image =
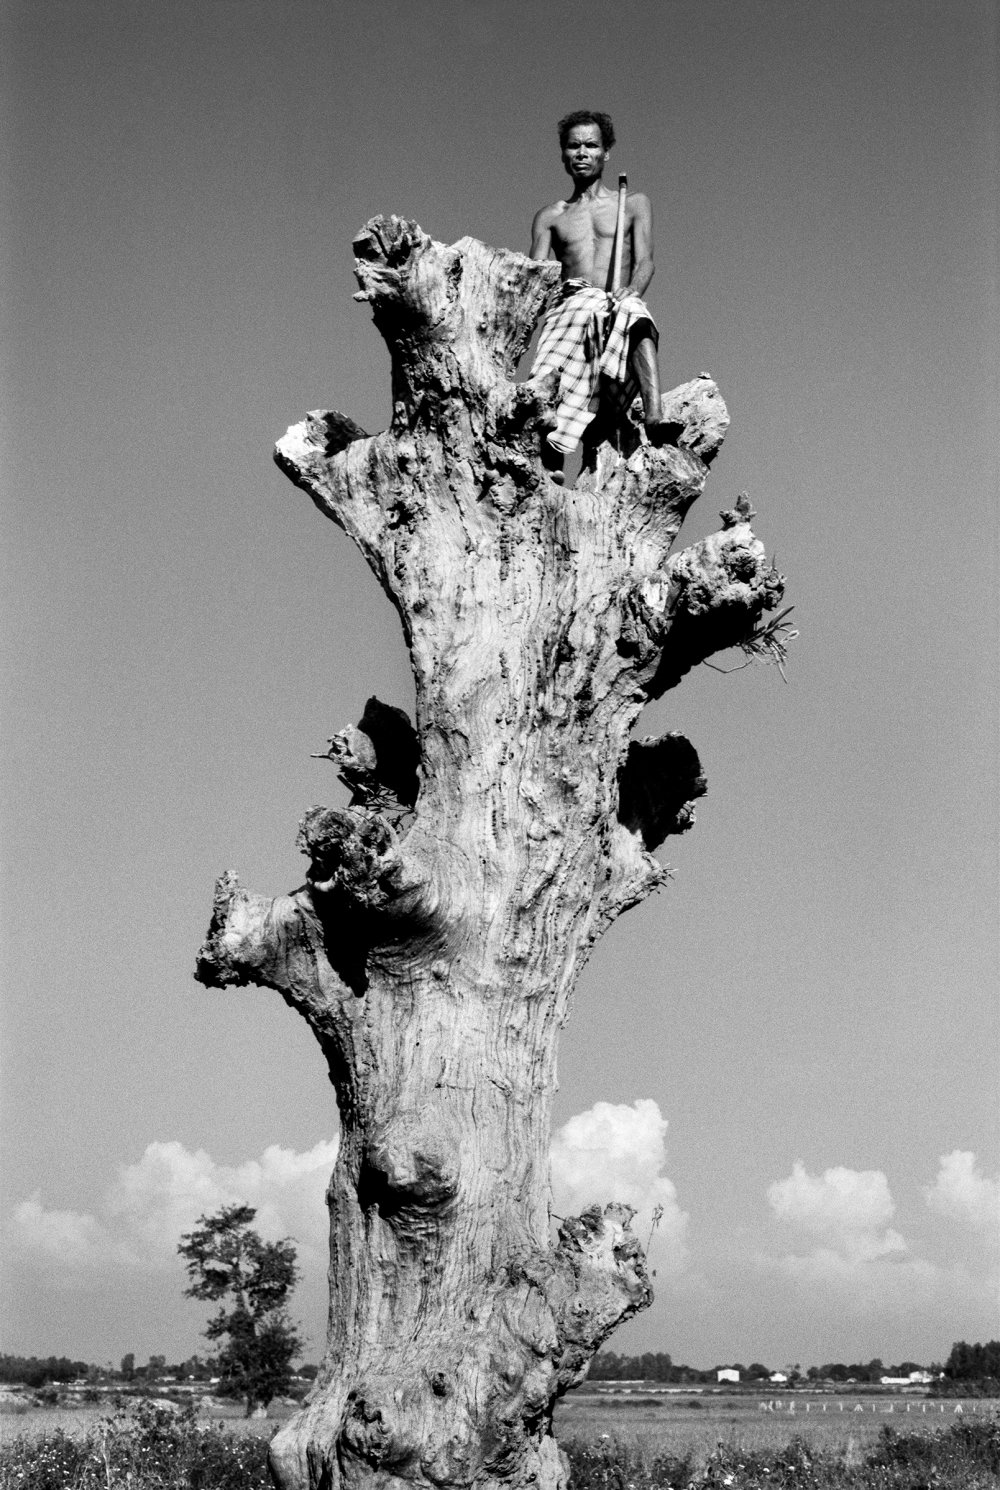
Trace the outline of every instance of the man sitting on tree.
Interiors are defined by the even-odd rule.
[[[560,120],[558,129],[563,165],[573,181],[572,195],[540,210],[533,219],[531,256],[536,259],[556,258],[562,264],[563,296],[545,320],[532,369],[531,382],[554,372],[559,376],[557,422],[546,443],[560,455],[572,452],[596,413],[600,394],[604,392],[619,410],[626,410],[641,390],[646,431],[655,443],[662,420],[656,348],[657,330],[641,297],[654,274],[652,216],[649,199],[639,192],[627,195],[621,260],[623,284],[611,285],[618,198],[601,181],[615,137],[610,116],[592,111],[577,111]]]

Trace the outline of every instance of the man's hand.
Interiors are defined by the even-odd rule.
[[[626,285],[619,287],[611,293],[612,297],[616,304],[619,304],[627,297],[635,294],[636,292],[632,285]]]

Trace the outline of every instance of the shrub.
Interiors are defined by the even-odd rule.
[[[822,1449],[798,1436],[778,1451],[739,1449],[720,1443],[702,1466],[695,1468],[690,1455],[682,1459],[666,1456],[647,1462],[639,1450],[605,1436],[597,1445],[572,1442],[563,1445],[570,1461],[570,1490],[893,1490],[996,1490],[1000,1482],[1000,1419],[964,1419],[935,1433],[900,1434],[887,1427],[861,1464],[850,1454]]]
[[[606,1435],[594,1445],[571,1441],[561,1444],[570,1462],[570,1490],[665,1490],[688,1486],[693,1472],[691,1455],[679,1458],[669,1455],[659,1455],[647,1463],[642,1452],[617,1439],[611,1439]]]
[[[21,1437],[0,1448],[0,1490],[110,1490],[204,1490],[269,1490],[265,1439],[251,1434],[239,1436],[197,1423],[192,1409],[181,1414],[142,1401],[135,1412],[119,1412],[76,1437],[57,1429],[38,1438]]]
[[[878,1443],[869,1455],[868,1464],[873,1468],[885,1469],[897,1475],[901,1484],[918,1483],[921,1479],[963,1487],[972,1481],[962,1477],[981,1471],[994,1477],[1000,1474],[1000,1418],[964,1419],[931,1434],[898,1434],[890,1426],[883,1427]]]

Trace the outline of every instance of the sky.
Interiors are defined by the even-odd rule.
[[[389,421],[389,360],[365,306],[353,302],[351,237],[377,211],[415,217],[433,237],[526,249],[532,213],[564,192],[554,121],[579,106],[610,111],[620,140],[609,164],[653,200],[657,271],[646,298],[658,323],[664,388],[709,370],[727,398],[733,425],[681,540],[695,542],[745,488],[799,628],[785,684],[774,668],[695,672],[641,718],[639,734],[682,729],[697,747],[710,785],[693,832],[665,845],[676,878],[610,930],[581,977],[561,1044],[553,1151],[554,1209],[619,1198],[634,1204],[656,1273],[657,1302],[609,1342],[695,1364],[943,1361],[953,1342],[1000,1335],[1000,1020],[998,1016],[998,525],[998,13],[991,0],[621,0],[612,7],[589,0],[371,0],[363,9],[319,0],[8,1],[2,6],[3,178],[3,998],[0,1351],[101,1360],[203,1352],[204,1307],[184,1298],[178,1236],[224,1202],[254,1204],[263,1234],[295,1238],[304,1272],[293,1306],[318,1360],[325,1312],[325,1184],[336,1152],[337,1110],[318,1047],[304,1024],[268,991],[207,992],[192,980],[217,874],[230,867],[254,890],[278,894],[302,882],[295,827],[310,804],[345,800],[320,752],[372,694],[407,707],[413,690],[398,620],[356,551],[271,464],[272,443],[312,408],[340,408],[372,432]]]

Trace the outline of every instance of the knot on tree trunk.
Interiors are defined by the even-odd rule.
[[[367,964],[373,949],[407,936],[430,947],[447,929],[447,917],[426,884],[426,875],[406,853],[390,816],[370,807],[340,810],[314,805],[301,820],[296,844],[310,859],[306,882],[309,898],[323,926],[327,956],[333,968],[356,993],[365,992],[369,983]]]
[[[397,865],[392,853],[397,841],[394,832],[380,815],[352,808],[340,810],[315,805],[305,815],[300,824],[296,845],[311,859],[306,881],[318,909],[327,899],[362,912],[376,912],[385,909],[391,898],[390,878]]]
[[[636,627],[645,627],[651,637],[659,637],[664,651],[649,690],[654,698],[677,684],[686,672],[718,651],[745,644],[752,638],[764,612],[776,608],[784,595],[785,580],[768,558],[746,521],[739,520],[667,560],[664,586],[647,595],[640,591],[633,604]]]
[[[248,892],[233,871],[226,871],[216,880],[211,919],[205,941],[198,953],[195,974],[197,980],[209,987],[244,986],[265,981],[266,968],[272,951],[266,935],[262,935],[262,924],[270,914],[274,901]]]
[[[618,1325],[652,1302],[653,1293],[641,1245],[629,1226],[635,1211],[627,1205],[613,1203],[601,1208],[596,1205],[561,1223],[555,1257],[556,1269],[547,1292],[555,1313],[560,1351],[557,1367],[559,1392],[564,1392],[584,1379],[595,1351]]]
[[[358,1199],[363,1211],[377,1207],[380,1218],[392,1225],[397,1235],[413,1240],[420,1234],[426,1235],[439,1225],[437,1215],[457,1194],[460,1175],[457,1160],[457,1141],[461,1135],[446,1125],[437,1124],[428,1112],[396,1112],[366,1143],[357,1184]]]
[[[707,783],[696,751],[686,737],[677,732],[669,732],[660,737],[630,742],[625,762],[619,773],[619,819],[623,825],[641,836],[645,848],[651,851],[660,845],[668,835],[685,832],[693,826],[695,819],[694,800],[706,794]]]
[[[698,457],[706,467],[710,465],[719,451],[730,423],[730,416],[716,384],[709,373],[702,373],[698,377],[664,395],[661,404],[663,421],[667,427],[665,434],[668,441]]]
[[[317,758],[330,759],[338,768],[338,777],[352,793],[351,806],[360,805],[398,818],[413,809],[419,788],[418,773],[420,750],[417,734],[404,710],[383,703],[373,695],[367,701],[363,715],[357,726],[349,726],[329,739],[327,752]]]

